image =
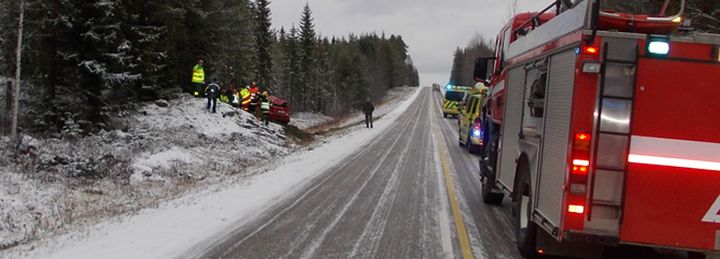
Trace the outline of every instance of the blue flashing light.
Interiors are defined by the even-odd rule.
[[[481,131],[478,129],[474,129],[473,132],[473,136],[476,137],[480,137],[481,135]]]
[[[648,44],[647,49],[650,54],[650,55],[657,56],[666,56],[669,54],[670,48],[669,39],[664,37],[650,37],[648,40]]]
[[[453,85],[449,84],[446,86],[446,89],[452,89],[453,87]]]

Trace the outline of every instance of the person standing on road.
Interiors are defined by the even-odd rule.
[[[269,122],[269,114],[271,106],[271,104],[269,98],[269,93],[266,91],[264,91],[261,97],[261,101],[260,104],[262,112],[262,116],[263,122],[265,126],[268,126]]]
[[[363,106],[363,112],[365,116],[366,129],[367,128],[373,128],[373,113],[375,109],[374,105],[371,103],[369,98],[367,98],[366,101]]]
[[[208,101],[207,106],[207,110],[210,110],[212,106],[212,113],[216,113],[217,100],[220,89],[221,88],[217,80],[218,79],[213,79],[213,82],[209,85],[208,86],[205,91],[205,95],[207,96]]]
[[[202,88],[202,85],[205,84],[205,73],[203,63],[204,65],[204,60],[202,59],[198,59],[197,64],[193,67],[192,80],[193,89],[192,90],[193,96],[198,97],[200,97],[200,92]]]

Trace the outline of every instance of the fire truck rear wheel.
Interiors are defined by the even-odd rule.
[[[515,207],[516,245],[521,255],[525,258],[536,258],[536,248],[537,226],[531,219],[532,207],[532,194],[529,173],[525,171],[521,170],[519,175],[518,184],[516,187],[514,203]]]

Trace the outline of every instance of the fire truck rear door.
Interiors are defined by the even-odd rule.
[[[625,182],[623,209],[620,230],[620,242],[687,249],[708,250],[720,250],[720,64],[679,59],[640,57],[637,66],[637,74],[632,107],[630,144]],[[624,69],[628,74],[634,71]]]

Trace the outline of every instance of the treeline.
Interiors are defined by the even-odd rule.
[[[454,53],[453,64],[449,83],[456,85],[469,86],[475,86],[474,73],[475,60],[480,57],[489,57],[494,56],[494,51],[493,44],[489,41],[483,39],[480,35],[476,35],[465,48],[457,48]]]
[[[493,56],[494,50],[492,41],[486,41],[480,36],[475,36],[465,48],[459,47],[455,50],[450,80],[450,83],[458,85],[474,85],[475,83],[473,76],[474,72],[474,62],[479,57],[486,57]],[[720,1],[715,0],[687,0],[685,15],[687,19],[691,19],[693,29],[698,32],[716,33],[720,33]],[[604,8],[610,8],[623,11],[640,10],[644,10],[650,12],[654,12],[660,9],[665,0],[640,0],[636,1],[614,0],[604,0],[602,3]],[[677,10],[668,10],[668,14],[673,12],[677,12]]]
[[[288,29],[281,28],[276,35],[277,44],[272,56],[274,65],[272,90],[289,99],[294,106],[294,110],[318,112],[333,115],[338,115],[358,106],[367,98],[377,101],[387,90],[397,86],[419,86],[419,74],[407,52],[408,48],[401,36],[389,35],[366,34],[358,36],[351,34],[346,37],[339,38],[317,37],[314,27],[311,9],[306,4],[298,27],[293,26]]]
[[[294,111],[313,111],[335,114],[345,112],[358,100],[368,97],[377,99],[394,86],[417,85],[417,72],[407,54],[407,47],[400,36],[380,37],[373,35],[335,39],[319,38],[314,29],[310,8],[306,6],[299,28],[275,31],[271,27],[271,13],[269,0],[225,0],[213,1],[191,0],[94,0],[82,1],[0,0],[0,72],[0,77],[12,78],[16,70],[15,59],[19,12],[22,3],[25,19],[22,51],[21,124],[26,131],[58,132],[72,124],[91,131],[113,126],[107,124],[113,112],[130,109],[132,103],[160,98],[172,98],[190,87],[192,68],[198,58],[204,59],[207,79],[217,78],[223,83],[246,84],[252,80],[279,96],[292,99]]]

